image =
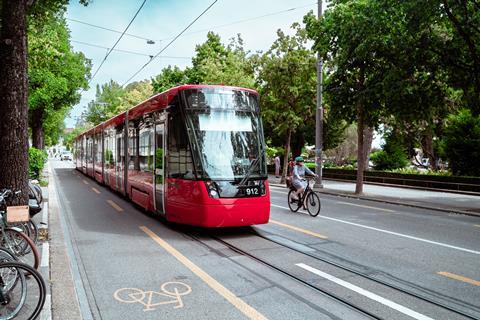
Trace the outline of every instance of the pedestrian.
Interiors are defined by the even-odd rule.
[[[280,172],[280,158],[278,154],[277,154],[274,159],[275,169],[275,174],[276,178],[279,178]]]

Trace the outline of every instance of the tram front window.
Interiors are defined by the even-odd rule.
[[[256,96],[252,93],[238,90],[214,89],[187,90],[186,95],[187,104],[186,108],[187,124],[190,128],[190,137],[194,148],[193,152],[196,160],[197,172],[202,178],[215,180],[238,181],[242,179],[248,174],[250,179],[266,178],[265,159],[263,148],[263,135]]]

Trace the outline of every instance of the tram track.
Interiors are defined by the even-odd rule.
[[[309,257],[322,262],[354,274],[392,289],[414,297],[418,299],[436,306],[458,314],[468,319],[478,320],[478,318],[455,307],[444,304],[434,300],[424,295],[419,294],[401,287],[400,286],[375,277],[339,263],[312,253],[306,252],[299,249],[276,240],[252,230],[250,233],[261,238]],[[480,313],[477,307],[455,299],[450,303],[459,304],[468,309],[475,309]],[[451,300],[454,298],[442,296],[441,299],[447,299]],[[428,290],[431,295],[432,291],[428,289],[422,288],[422,290]],[[319,251],[313,248],[312,248],[312,250]]]
[[[253,230],[247,232],[252,235],[275,244],[286,249],[291,250],[297,253],[347,272],[363,278],[374,283],[408,296],[419,300],[423,302],[450,312],[467,319],[480,319],[466,312],[460,309],[434,300],[426,296],[411,291],[381,279],[376,278],[370,275],[326,258],[299,249],[276,240],[272,239]],[[359,305],[351,302],[340,296],[303,279],[281,267],[269,262],[261,257],[255,255],[228,241],[215,234],[202,234],[201,237],[206,236],[234,252],[240,255],[266,266],[311,289],[326,296],[355,311],[371,319],[386,319],[379,316]],[[188,233],[187,236],[207,247],[212,248],[209,244],[195,235]],[[463,305],[466,309],[470,306]],[[452,301],[452,303],[458,303],[458,301]],[[473,306],[474,310],[477,307]]]
[[[211,239],[221,244],[231,250],[254,261],[266,266],[293,280],[314,290],[315,291],[320,293],[363,315],[369,318],[379,320],[384,320],[384,318],[379,317],[361,307],[354,304],[339,296],[332,293],[304,280],[285,270],[272,264],[267,261],[249,253],[246,251],[218,237],[219,236],[209,235]],[[200,243],[205,246],[211,249],[211,246],[204,241],[200,239],[195,235],[186,233],[187,236],[193,240]]]

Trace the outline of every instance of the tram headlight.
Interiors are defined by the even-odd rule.
[[[213,181],[206,181],[205,183],[207,190],[208,193],[211,198],[213,198],[218,199],[219,197],[219,192],[218,192],[216,183]]]

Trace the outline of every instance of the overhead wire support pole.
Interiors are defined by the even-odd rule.
[[[314,188],[323,188],[322,156],[323,148],[323,84],[323,63],[322,58],[319,52],[317,52],[317,101],[316,116],[315,149],[315,172],[318,176],[315,181]],[[318,0],[318,20],[320,21],[322,17],[322,0]]]

